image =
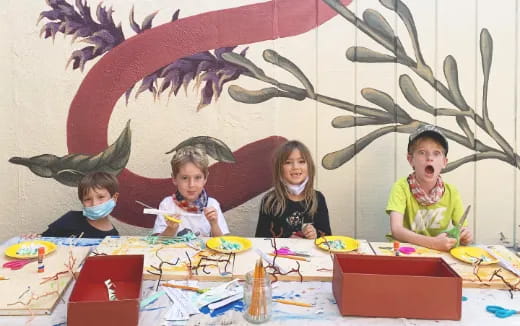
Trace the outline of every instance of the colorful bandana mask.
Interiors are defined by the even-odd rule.
[[[433,189],[427,194],[416,180],[415,173],[413,173],[408,176],[407,180],[411,191],[413,195],[420,205],[427,206],[433,205],[439,201],[442,197],[444,193],[444,184],[441,177],[439,176]]]
[[[184,210],[188,212],[197,213],[202,213],[205,207],[207,207],[208,201],[208,197],[204,188],[201,193],[197,199],[193,203],[189,203],[179,191],[172,195],[174,203],[179,207]]]

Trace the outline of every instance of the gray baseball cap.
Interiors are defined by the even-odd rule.
[[[409,139],[408,148],[408,152],[410,152],[411,145],[413,144],[415,140],[421,137],[426,137],[424,136],[430,137],[438,141],[445,150],[445,154],[449,153],[448,152],[448,143],[446,138],[442,132],[437,126],[426,124],[427,125],[422,125],[415,130],[415,131],[410,134]]]

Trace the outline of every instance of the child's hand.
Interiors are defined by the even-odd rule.
[[[300,231],[296,232],[294,232],[288,237],[291,238],[302,239],[303,237],[303,233]]]
[[[460,242],[462,245],[466,245],[469,244],[473,242],[473,237],[472,233],[470,229],[466,227],[462,227],[461,229],[460,238]]]
[[[434,249],[442,251],[448,251],[456,245],[457,241],[457,240],[453,238],[449,238],[447,234],[446,233],[442,233],[432,238],[432,249]]]
[[[30,240],[40,237],[41,235],[37,233],[30,233],[28,234],[24,234],[19,237],[23,240]]]
[[[179,226],[179,223],[176,222],[167,218],[165,218],[165,221],[167,225],[167,229],[168,228],[176,230]],[[180,214],[173,214],[170,216],[176,219],[180,219]]]
[[[218,222],[218,215],[216,209],[213,207],[206,207],[204,210],[204,214],[209,223],[213,225],[214,224]]]
[[[305,225],[302,231],[306,239],[316,239],[317,235],[317,233],[315,227],[311,224],[305,224]]]

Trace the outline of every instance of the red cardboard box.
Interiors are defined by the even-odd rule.
[[[462,279],[442,258],[402,257],[336,254],[334,260],[332,288],[341,315],[346,315],[379,317],[461,320]]]
[[[67,320],[67,326],[111,326],[116,325],[127,326],[138,325],[143,265],[144,255],[109,255],[103,256],[88,257],[83,266],[70,297],[68,305]],[[109,300],[105,283],[109,278],[115,286],[115,292],[117,299],[113,301]]]

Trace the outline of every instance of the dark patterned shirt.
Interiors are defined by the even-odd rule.
[[[82,232],[84,238],[103,238],[107,236],[118,236],[119,234],[115,227],[111,230],[107,231],[103,231],[96,228],[89,224],[86,217],[84,216],[82,211],[70,211],[49,225],[47,230],[41,234],[44,237],[67,237],[74,236],[78,237]]]
[[[312,223],[316,229],[318,237],[331,234],[328,210],[324,196],[321,192],[316,191],[316,195],[318,203],[316,213],[312,217],[305,209],[305,205],[304,201],[293,201],[286,198],[286,208],[284,212],[278,216],[272,216],[260,210],[259,218],[255,235],[255,237],[264,237],[268,238],[275,237],[281,237],[286,238],[291,236],[295,232],[302,231],[303,224]],[[267,195],[262,198],[261,208],[262,208]]]

